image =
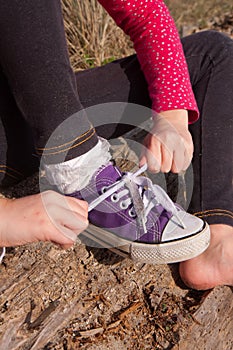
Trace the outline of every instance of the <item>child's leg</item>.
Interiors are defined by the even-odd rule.
[[[185,38],[183,42],[187,60],[195,93],[201,114],[200,120],[190,127],[193,136],[195,151],[193,165],[195,179],[190,211],[205,219],[210,224],[211,232],[211,242],[209,247],[201,256],[180,264],[181,276],[187,285],[199,289],[205,289],[224,284],[233,285],[233,255],[232,251],[233,241],[233,197],[232,180],[233,156],[232,133],[233,120],[232,116],[233,106],[233,41],[219,33],[211,32],[204,32]]]
[[[39,158],[36,156],[32,138],[32,133],[16,104],[4,74],[0,70],[0,150],[0,187],[5,187],[18,182],[27,176],[29,176],[39,168]]]
[[[1,36],[0,45],[0,65],[5,75],[19,109],[32,130],[37,153],[46,155],[45,159],[47,163],[56,163],[82,155],[96,145],[98,141],[95,131],[84,113],[79,113],[76,118],[77,122],[66,126],[65,132],[56,136],[50,145],[50,149],[46,149],[46,144],[51,134],[62,122],[82,109],[77,93],[74,74],[70,66],[67,49],[60,1],[54,0],[32,1],[28,0],[21,2],[13,0],[9,2],[1,2],[0,7],[1,18],[0,25]],[[66,157],[67,145],[72,146]]]
[[[193,165],[195,180],[192,199],[189,210],[193,213],[197,213],[211,224],[233,224],[232,177],[232,161],[233,157],[232,134],[233,118],[232,114],[233,106],[233,41],[224,35],[213,31],[207,31],[190,36],[183,40],[184,48],[188,64],[193,87],[200,111],[200,118],[198,122],[190,126],[190,130],[193,136],[194,144],[194,152]]]
[[[76,83],[81,103],[85,108],[88,107],[104,103],[119,102],[141,105],[150,108],[151,106],[151,101],[148,94],[148,89],[146,81],[142,72],[138,61],[136,55],[132,55],[132,56],[115,61],[100,67],[82,71],[76,73]],[[145,109],[144,114],[136,115],[123,115],[120,123],[116,123],[114,115],[109,115],[108,120],[109,124],[101,125],[101,117],[99,121],[95,114],[91,120],[94,125],[98,125],[96,128],[98,135],[108,139],[118,137],[124,134],[137,125],[148,119],[149,115],[148,111]],[[96,86],[101,86],[101,89],[96,89]],[[132,126],[130,126],[130,117],[132,120]]]

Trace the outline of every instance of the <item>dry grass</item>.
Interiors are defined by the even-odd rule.
[[[75,70],[81,69],[103,64],[114,59],[125,56],[133,52],[132,45],[129,40],[124,34],[121,29],[117,27],[112,19],[100,5],[96,0],[63,0],[63,7],[65,26],[67,37],[71,63]]]
[[[171,13],[175,20],[178,27],[189,24],[190,25],[197,25],[201,29],[209,26],[209,22],[215,21],[219,17],[226,13],[232,13],[233,9],[233,5],[232,0],[195,0],[197,1],[189,0],[165,0],[165,2],[170,9]]]

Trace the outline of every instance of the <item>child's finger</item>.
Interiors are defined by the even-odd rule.
[[[149,146],[143,146],[142,154],[141,157],[140,162],[140,166],[144,165],[146,162],[148,166],[148,170],[152,172],[152,173],[156,173],[160,171],[161,163],[161,151],[160,147],[161,145],[159,141],[154,137],[150,140]]]
[[[80,213],[75,213],[69,210],[63,209],[60,214],[60,220],[59,220],[62,224],[63,225],[72,230],[75,231],[79,230],[80,232],[86,229],[89,223],[87,218],[86,215],[84,216]]]
[[[167,173],[171,170],[173,157],[173,153],[164,145],[162,143],[161,148],[161,154],[162,158],[161,165],[161,170],[162,172]]]
[[[184,170],[185,160],[185,150],[183,149],[175,149],[175,151],[173,153],[173,159],[172,163],[171,170],[173,173],[178,173]]]

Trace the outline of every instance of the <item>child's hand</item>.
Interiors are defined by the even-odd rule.
[[[166,173],[170,171],[178,173],[187,169],[192,159],[193,151],[193,143],[191,135],[188,129],[188,114],[186,110],[172,110],[170,111],[162,112],[154,118],[154,124],[150,134],[147,135],[144,141],[144,147],[141,155],[140,166],[146,163],[148,164],[148,169],[152,172],[158,172],[160,171]]]
[[[0,246],[15,246],[37,241],[51,241],[65,248],[71,247],[77,238],[77,235],[87,228],[88,224],[88,204],[84,201],[69,197],[64,196],[52,191],[47,191],[42,193],[17,199],[0,199]]]

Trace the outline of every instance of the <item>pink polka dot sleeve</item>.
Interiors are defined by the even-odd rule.
[[[155,0],[99,0],[116,22],[132,40],[143,72],[148,83],[149,92],[152,102],[152,109],[158,112],[176,109],[185,109],[189,111],[189,122],[191,123],[197,120],[199,113],[192,89],[187,66],[181,42],[174,22],[168,10],[163,1]]]

